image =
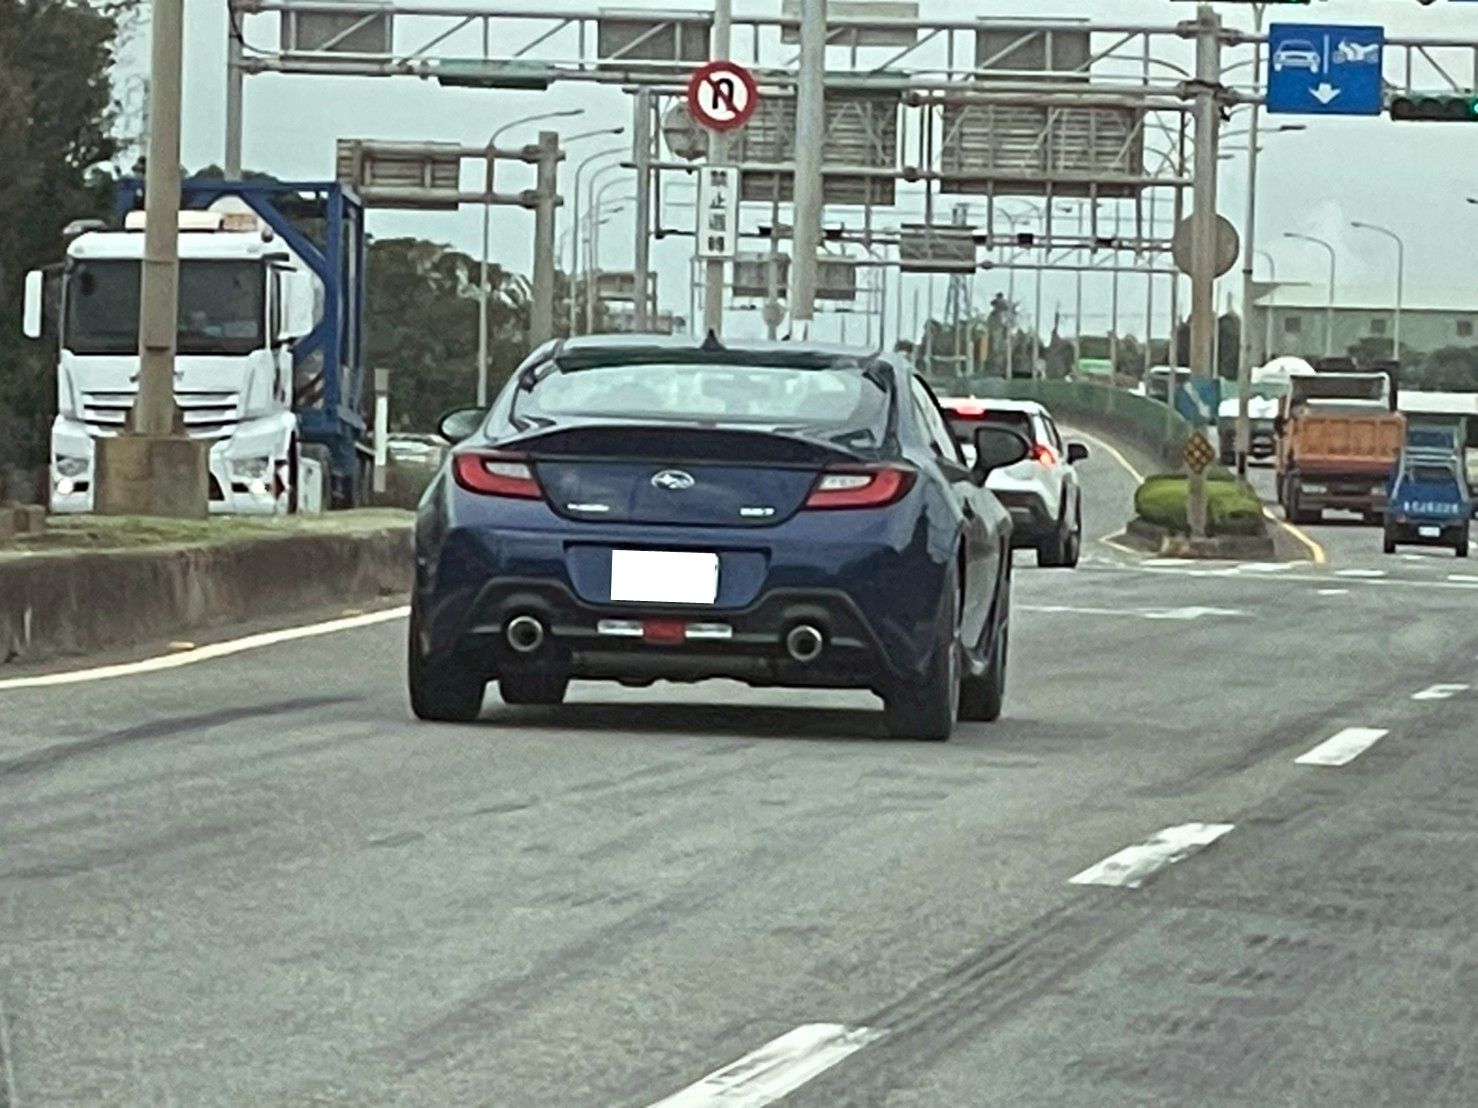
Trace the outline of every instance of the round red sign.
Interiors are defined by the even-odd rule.
[[[697,122],[711,130],[726,131],[742,126],[753,115],[758,103],[758,90],[754,78],[745,67],[730,61],[712,61],[700,67],[692,74],[687,89],[687,105],[690,113]]]

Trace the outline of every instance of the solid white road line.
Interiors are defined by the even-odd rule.
[[[1121,609],[1064,605],[1036,605],[1018,604],[1014,610],[1046,614],[1064,614],[1106,616],[1126,616],[1154,620],[1169,620],[1188,621],[1208,617],[1245,618],[1249,613],[1240,610],[1196,606],[1162,609],[1151,608]]]
[[[1166,828],[1144,842],[1124,849],[1070,878],[1071,883],[1137,888],[1157,872],[1201,850],[1232,830],[1233,824],[1212,824],[1195,822]]]
[[[1342,595],[1348,595],[1350,590],[1346,588],[1322,588],[1317,590],[1317,594],[1325,596]]]
[[[1466,684],[1435,684],[1412,695],[1411,699],[1420,701],[1449,699],[1471,688]]]
[[[188,651],[171,653],[137,661],[27,677],[0,679],[0,690],[48,687],[94,681],[166,670],[301,639],[309,638],[401,619],[409,614],[409,606],[400,607],[308,625],[255,634],[237,639],[208,644]]]
[[[887,1032],[868,1028],[850,1028],[840,1024],[820,1023],[802,1025],[680,1091],[653,1104],[650,1108],[761,1108],[784,1097],[867,1045],[880,1039]]]
[[[1388,571],[1379,569],[1351,568],[1334,571],[1337,577],[1369,579],[1383,578],[1387,576]]]
[[[1352,761],[1375,743],[1388,734],[1388,729],[1350,727],[1342,730],[1294,760],[1298,764],[1329,766],[1342,766]]]

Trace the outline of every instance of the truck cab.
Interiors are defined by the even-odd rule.
[[[322,507],[317,463],[302,457],[293,405],[294,371],[292,344],[312,328],[317,298],[313,278],[298,258],[250,210],[180,212],[179,315],[174,392],[185,435],[209,440],[209,507],[212,513],[270,515]],[[87,229],[71,238],[56,278],[57,415],[52,428],[50,460],[50,506],[57,513],[89,512],[93,509],[96,440],[123,432],[138,394],[140,289],[144,238],[142,212],[130,212],[121,230]],[[40,338],[45,279],[34,273],[27,283],[26,333]]]
[[[1405,447],[1392,473],[1384,519],[1384,553],[1391,554],[1402,544],[1451,546],[1458,557],[1468,557],[1471,539],[1472,501],[1463,464],[1463,441],[1451,433],[1452,428],[1431,427],[1409,429]]]

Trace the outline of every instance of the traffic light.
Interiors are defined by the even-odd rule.
[[[1458,93],[1414,93],[1397,95],[1391,98],[1389,112],[1392,120],[1407,121],[1478,122],[1478,96],[1471,92]]]

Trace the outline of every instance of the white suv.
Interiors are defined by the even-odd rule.
[[[1013,427],[1033,443],[1032,456],[1021,462],[992,471],[986,484],[1010,513],[1013,520],[1013,546],[1035,548],[1040,566],[1073,567],[1078,563],[1082,545],[1082,493],[1075,465],[1088,456],[1088,448],[1079,442],[1065,443],[1049,411],[1035,401],[947,397],[940,400],[958,442],[972,452],[975,429],[985,422]]]

